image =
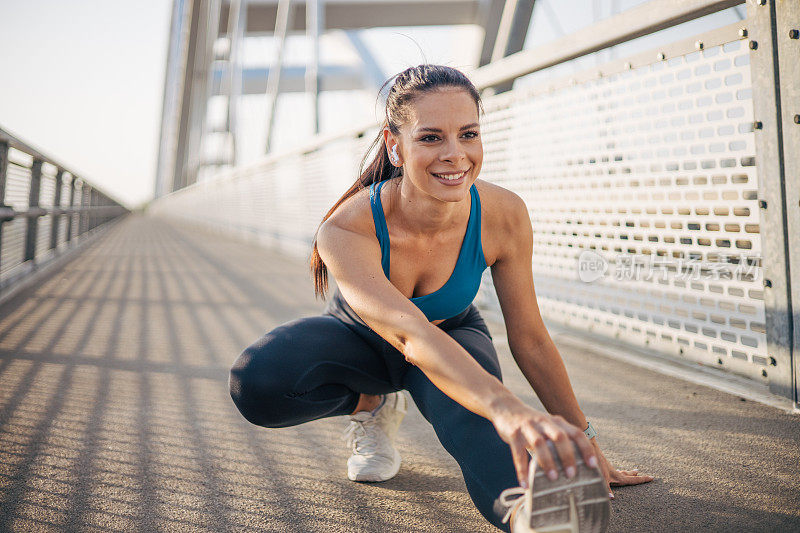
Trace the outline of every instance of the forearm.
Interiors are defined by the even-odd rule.
[[[518,365],[547,411],[553,415],[559,415],[582,430],[586,428],[587,420],[579,406],[562,359],[554,343],[549,339],[541,343],[528,348],[518,349],[511,348]]]
[[[507,409],[509,405],[522,402],[515,396],[495,377],[484,369],[461,345],[439,328],[433,325],[419,334],[410,336],[404,348],[403,353],[408,361],[418,367],[439,390],[467,409],[491,421],[497,413],[498,409]]]

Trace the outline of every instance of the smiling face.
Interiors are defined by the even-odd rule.
[[[480,136],[478,109],[475,102],[468,92],[462,89],[448,87],[421,94],[409,104],[408,119],[400,127],[400,136],[395,136],[386,128],[384,132],[387,148],[391,154],[396,143],[400,164],[403,168],[404,179],[408,179],[419,189],[434,197],[444,201],[458,201],[464,198],[480,172],[483,156],[482,142]]]

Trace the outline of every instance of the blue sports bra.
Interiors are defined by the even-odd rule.
[[[464,311],[473,301],[478,291],[483,271],[487,268],[481,242],[481,214],[479,194],[474,184],[470,187],[471,199],[470,214],[466,231],[460,250],[456,265],[450,277],[442,287],[432,293],[410,299],[425,315],[429,321],[450,318]],[[370,186],[370,196],[373,219],[381,249],[381,262],[386,277],[390,280],[390,240],[380,197],[380,191],[385,181],[381,181]]]

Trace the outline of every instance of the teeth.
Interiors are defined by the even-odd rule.
[[[451,181],[460,179],[466,172],[467,171],[457,174],[449,174],[445,175],[441,174],[434,174],[434,175],[443,179],[449,180]]]

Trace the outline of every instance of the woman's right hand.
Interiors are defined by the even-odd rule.
[[[516,397],[512,396],[499,401],[493,410],[495,414],[491,420],[499,435],[510,447],[520,486],[527,487],[528,472],[530,458],[529,449],[535,452],[537,462],[552,481],[558,478],[557,465],[547,445],[547,440],[552,440],[568,478],[575,475],[575,444],[582,455],[584,462],[592,468],[598,465],[594,448],[582,430],[568,422],[561,416],[553,416],[536,410],[526,405]]]

